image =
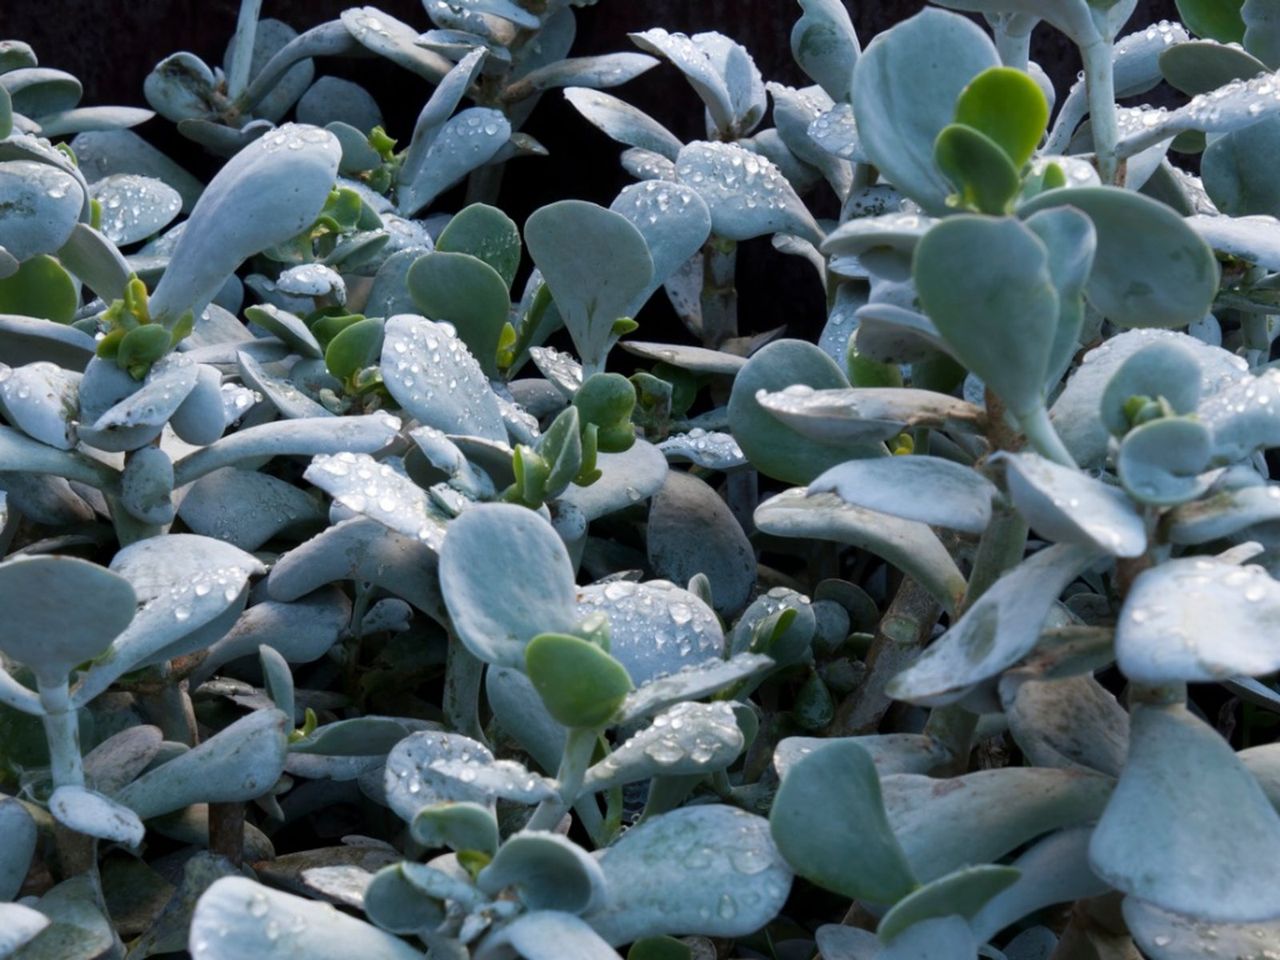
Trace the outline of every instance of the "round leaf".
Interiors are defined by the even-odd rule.
[[[470,508],[450,524],[440,555],[440,583],[457,635],[473,654],[485,662],[523,669],[526,643],[540,633],[572,630],[576,623],[574,570],[562,541],[549,524],[532,511],[515,505],[487,504]]]
[[[1039,84],[1025,72],[1007,67],[993,67],[982,72],[961,91],[955,107],[955,122],[977,129],[998,144],[1017,168],[1021,168],[1032,157],[1044,134],[1049,117],[1049,104]]]
[[[1047,250],[1038,237],[1017,220],[959,216],[937,223],[916,247],[913,271],[921,303],[958,360],[996,392],[1019,419],[1030,415],[1042,406],[1049,361],[1057,325],[1059,301],[1049,269]]]
[[[604,726],[616,713],[633,686],[625,667],[598,646],[577,637],[563,634],[543,633],[533,638],[524,649],[525,670],[549,712],[559,722],[571,728],[595,728]]]
[[[7,610],[5,628],[0,634],[0,649],[51,682],[61,682],[77,664],[97,656],[129,625],[137,609],[138,599],[128,580],[102,567],[77,558],[48,555],[7,560],[0,567],[0,608]]]
[[[471,254],[441,252],[437,251],[422,257],[413,264],[407,275],[408,290],[421,312],[433,320],[452,324],[487,376],[492,378],[498,376],[497,357],[499,341],[511,307],[507,291],[508,283],[491,265]]]
[[[1280,888],[1270,881],[1280,852],[1280,818],[1254,779],[1221,736],[1181,705],[1161,706],[1138,704],[1133,709],[1128,760],[1113,796],[1095,830],[1090,845],[1090,861],[1096,873],[1115,888],[1161,908],[1207,920],[1233,923],[1270,920],[1280,914]]]
[[[789,767],[773,803],[769,817],[772,835],[784,857],[800,875],[822,887],[847,896],[886,904],[896,902],[916,886],[915,877],[888,823],[881,800],[879,776],[867,751],[851,739],[831,740]],[[840,810],[839,817],[815,817],[816,811]]]
[[[879,35],[858,60],[853,79],[853,107],[859,138],[868,157],[898,189],[922,205],[928,213],[941,216],[949,212],[946,201],[951,191],[933,163],[934,145],[940,131],[953,121],[956,101],[967,84],[984,70],[999,65],[999,57],[993,43],[977,25],[957,15],[930,8]]]
[[[611,944],[627,943],[643,937],[667,934],[735,937],[750,934],[774,917],[785,901],[791,886],[791,872],[770,836],[767,820],[732,807],[717,805],[689,806],[652,818],[626,832],[598,856],[607,882],[608,897],[604,906],[585,918]]]
[[[1204,318],[1218,290],[1218,266],[1211,249],[1174,210],[1143,195],[1113,187],[1092,187],[1048,191],[1022,205],[1018,213],[1023,216],[1062,205],[1074,206],[1090,217],[1097,231],[1098,246],[1095,264],[1085,293],[1091,304],[1117,326],[1179,328]]]

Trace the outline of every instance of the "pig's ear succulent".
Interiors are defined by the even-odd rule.
[[[0,455],[0,957],[189,954],[200,960],[347,955],[537,960],[817,954],[829,960],[1059,956],[1086,942],[1161,960],[1280,954],[1277,688],[1276,492],[1265,459],[1280,442],[1272,315],[1280,308],[1280,207],[1270,163],[1280,115],[1280,21],[1263,2],[1177,3],[1183,20],[1124,32],[1134,0],[946,0],[907,20],[862,44],[842,3],[801,0],[789,46],[810,87],[766,83],[746,48],[722,33],[635,32],[637,51],[570,57],[579,0],[429,0],[421,25],[361,5],[299,34],[245,0],[221,66],[173,53],[146,80],[147,102],[222,162],[206,185],[131,131],[150,111],[81,105],[81,84],[14,40],[0,47]],[[560,198],[517,222],[496,203],[509,160],[548,153],[522,129],[541,95],[560,87],[579,114],[620,145],[630,183],[606,206]],[[751,257],[795,256],[822,286],[826,316],[777,328],[737,292],[738,244],[768,237]],[[334,57],[377,57],[429,83],[406,130],[357,81],[316,74]],[[701,102],[707,124],[690,143],[607,89],[654,69]],[[1042,22],[1080,49],[1081,81],[1057,92],[1029,52]],[[1180,103],[1135,107],[1163,82]],[[659,295],[689,337],[665,335]]]

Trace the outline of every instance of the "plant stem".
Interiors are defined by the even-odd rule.
[[[702,334],[704,345],[710,348],[717,348],[726,340],[738,335],[738,299],[735,285],[737,242],[713,235],[704,248],[704,278],[701,296]]]
[[[969,579],[962,611],[969,609],[985,591],[1008,570],[1022,560],[1029,528],[1025,521],[1012,507],[1006,504],[999,504],[994,508],[992,520],[982,535]]]
[[[525,830],[554,830],[566,811],[577,799],[582,787],[584,777],[597,741],[597,731],[587,728],[573,728],[569,730],[556,778],[558,785],[559,795],[541,802],[525,826]]]
[[[893,701],[884,692],[889,681],[915,659],[928,641],[942,608],[928,591],[913,579],[906,577],[881,620],[866,659],[867,672],[859,686],[839,704],[833,721],[826,732],[827,736],[845,736],[873,732]]]
[[[1029,414],[1017,417],[1019,425],[1036,452],[1050,460],[1073,469],[1078,469],[1078,466],[1058,435],[1049,418],[1046,408],[1041,404]]]
[[[1084,63],[1090,107],[1091,125],[1098,171],[1104,185],[1116,185],[1118,174],[1117,142],[1119,136],[1115,96],[1113,60],[1113,44],[1104,38],[1098,37],[1080,48]]]
[[[234,101],[247,88],[252,61],[252,55],[262,0],[241,0],[236,30],[232,41],[233,49],[230,72],[227,81],[227,99]]]
[[[1031,31],[1037,23],[1037,18],[1016,14],[1007,14],[994,18],[990,21],[993,28],[995,42],[1003,65],[1018,70],[1026,71],[1029,64],[1029,54]]]
[[[46,712],[42,718],[49,751],[52,777],[54,787],[84,785],[83,763],[80,749],[77,712],[71,702],[68,681],[65,677],[61,681],[49,683],[39,678],[37,682],[41,702]]]
[[[446,716],[454,729],[483,744],[486,740],[479,721],[478,708],[484,665],[459,641],[451,635],[447,651],[445,680],[442,705]]]

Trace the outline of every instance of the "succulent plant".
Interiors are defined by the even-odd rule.
[[[157,65],[145,90],[155,109],[225,161],[206,185],[129,130],[146,111],[78,106],[81,86],[15,41],[0,43],[0,770],[0,958],[149,957],[591,958],[818,957],[829,960],[1146,956],[1156,959],[1280,956],[1280,783],[1277,543],[1280,500],[1266,457],[1280,442],[1280,376],[1271,368],[1280,266],[1280,200],[1268,169],[1280,108],[1280,24],[1264,3],[1178,3],[1184,20],[1123,33],[1135,0],[945,0],[862,45],[843,3],[800,0],[791,49],[812,87],[766,83],[745,47],[724,35],[648,29],[631,37],[643,52],[569,58],[576,2],[429,0],[427,33],[365,6],[299,35],[246,1],[221,71],[181,52]],[[567,197],[517,223],[493,203],[505,159],[546,152],[519,130],[538,98],[553,88],[616,142],[633,179],[608,207]],[[818,343],[759,331],[736,294],[737,244],[760,237],[813,265],[829,311]],[[314,76],[315,59],[373,52],[434,84],[401,151],[372,96],[351,81]],[[660,64],[679,70],[705,109],[706,139],[686,143],[608,88]],[[1086,70],[1060,97],[1028,55],[1041,20],[1077,45]],[[696,343],[641,339],[659,288]],[[1179,107],[1120,107],[1164,82],[1187,98]],[[433,209],[464,178],[467,198],[455,213]]]

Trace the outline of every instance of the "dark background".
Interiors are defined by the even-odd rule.
[[[235,28],[238,0],[0,0],[0,37],[23,39],[34,47],[42,65],[63,69],[77,76],[85,86],[84,105],[116,104],[146,106],[142,93],[144,77],[161,58],[175,51],[189,50],[216,67]],[[765,78],[800,87],[810,82],[792,62],[788,35],[801,10],[795,0],[601,0],[597,5],[579,9],[575,55],[635,50],[626,33],[658,26],[688,33],[717,29],[750,49]],[[520,224],[537,206],[573,196],[607,205],[629,180],[616,160],[622,148],[587,124],[554,90],[544,98],[523,129],[551,150],[551,157],[518,160],[508,164],[499,204]],[[787,323],[792,333],[813,338],[825,320],[823,294],[811,269],[801,261],[775,253],[766,239],[742,244],[739,273],[742,331],[757,332]],[[360,81],[375,95],[385,113],[389,134],[407,141],[415,116],[431,90],[424,80],[381,59],[317,61],[317,77],[326,73]],[[676,69],[664,63],[614,92],[657,118],[685,141],[705,136],[702,104]],[[1081,68],[1074,47],[1055,31],[1042,25],[1034,36],[1032,54],[1063,92]],[[845,1],[862,42],[927,5],[921,0]],[[279,18],[300,31],[333,18],[356,0],[265,0],[262,16]],[[169,122],[158,118],[137,129],[139,133],[206,180],[219,164],[178,135]],[[1162,19],[1177,19],[1174,0],[1141,0],[1126,32]],[[432,27],[419,0],[381,0],[380,8],[422,31]],[[646,323],[646,338],[679,335],[663,313]],[[435,209],[455,210],[463,201],[456,193],[437,202]],[[830,198],[814,197],[818,215],[835,215]],[[666,307],[659,296],[645,313]]]

